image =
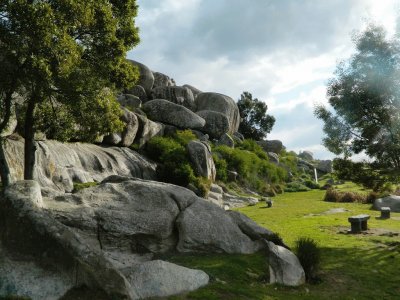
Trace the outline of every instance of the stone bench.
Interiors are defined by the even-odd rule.
[[[390,218],[391,207],[390,209],[390,207],[381,207],[381,217],[382,219],[386,219]]]
[[[370,217],[370,216],[365,214],[361,214],[361,215],[352,216],[348,218],[348,220],[351,224],[351,233],[359,233],[368,229],[367,222]]]

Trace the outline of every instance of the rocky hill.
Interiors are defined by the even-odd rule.
[[[151,297],[162,297],[196,289],[207,284],[210,279],[202,270],[191,270],[157,259],[160,254],[177,253],[252,253],[263,250],[266,257],[265,263],[270,275],[270,281],[288,285],[304,284],[304,273],[297,259],[276,234],[258,225],[243,215],[228,208],[257,202],[259,197],[241,197],[214,183],[222,167],[221,161],[230,162],[224,155],[237,156],[237,170],[229,169],[225,175],[235,182],[237,177],[263,187],[277,185],[289,169],[284,157],[279,157],[283,143],[263,141],[260,145],[248,143],[233,153],[236,144],[243,142],[243,136],[237,132],[240,120],[238,107],[232,98],[218,93],[202,92],[189,85],[177,86],[174,80],[139,63],[132,61],[140,70],[140,80],[133,88],[117,96],[123,112],[121,119],[125,124],[124,131],[103,136],[97,144],[77,143],[63,143],[41,137],[37,141],[35,181],[23,181],[23,139],[14,133],[18,125],[14,121],[8,134],[5,150],[15,183],[6,188],[0,200],[0,295],[19,295],[37,299],[58,299],[81,286],[87,286],[93,291],[100,291],[110,299],[143,299]],[[164,175],[175,171],[164,167],[177,161],[162,161],[160,157],[146,157],[156,136],[168,139],[158,141],[182,150],[194,174],[187,177],[194,181],[180,186],[158,181],[162,164]],[[251,182],[241,165],[248,161],[247,154],[255,162],[264,161],[263,182]],[[190,130],[190,139],[179,142],[167,140],[181,130]],[[200,197],[199,187],[203,181],[207,183],[206,193]],[[78,191],[77,185],[88,183],[93,186]],[[212,147],[222,147],[216,157]],[[279,173],[281,177],[272,177],[272,172]],[[241,155],[247,157],[241,161]]]

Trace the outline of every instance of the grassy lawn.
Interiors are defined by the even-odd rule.
[[[265,280],[267,273],[265,259],[262,254],[229,256],[223,255],[211,255],[200,257],[188,256],[171,258],[170,260],[185,266],[202,269],[211,276],[211,284],[204,288],[186,295],[169,299],[400,299],[400,213],[392,213],[392,218],[388,220],[378,220],[379,212],[370,210],[371,205],[354,203],[328,203],[322,201],[325,191],[315,190],[309,192],[287,193],[275,197],[273,207],[268,209],[262,202],[252,207],[238,209],[262,226],[279,233],[291,248],[299,237],[309,237],[316,240],[322,250],[321,283],[314,285],[307,284],[298,288],[290,288],[274,285],[266,285]],[[345,233],[349,226],[347,217],[362,213],[369,214],[371,218],[368,223],[370,230],[365,234],[353,235]],[[339,187],[339,190],[364,192],[354,184],[347,183]],[[326,213],[329,209],[342,208],[347,211],[337,213]]]

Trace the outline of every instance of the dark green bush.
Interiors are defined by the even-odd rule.
[[[303,184],[307,187],[311,189],[320,189],[320,185],[314,181],[312,180],[305,180]]]
[[[299,182],[289,182],[291,183],[287,183],[284,189],[285,192],[299,192],[308,191],[311,189]]]
[[[216,179],[221,181],[226,182],[228,178],[227,172],[228,170],[228,165],[225,159],[219,157],[219,155],[215,154],[213,154],[213,158],[216,169]]]
[[[243,150],[247,150],[254,153],[260,158],[265,160],[269,160],[267,153],[263,150],[261,146],[255,141],[250,139],[246,139],[244,140],[236,146],[239,149]]]
[[[191,184],[198,192],[198,196],[206,196],[210,188],[211,182],[204,178],[196,176],[189,160],[189,156],[187,152],[186,145],[197,137],[189,130],[184,131],[177,131],[172,137],[154,137],[146,144],[146,153],[150,158],[159,163],[157,170],[157,175],[161,181],[187,187]]]
[[[298,258],[305,272],[306,280],[307,282],[312,283],[316,282],[318,280],[317,273],[318,273],[321,259],[321,255],[320,250],[317,244],[313,239],[307,238],[301,238],[296,241],[295,246],[295,251]]]

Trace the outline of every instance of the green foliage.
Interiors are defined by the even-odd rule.
[[[319,189],[320,187],[320,185],[314,181],[309,179],[306,180],[302,183],[307,187],[311,189]]]
[[[236,145],[236,148],[243,150],[247,150],[256,154],[260,159],[269,160],[267,153],[263,150],[261,146],[257,144],[257,142],[251,139],[246,139]]]
[[[286,170],[271,163],[267,159],[258,157],[260,156],[265,157],[259,152],[257,147],[255,147],[256,154],[251,151],[238,148],[232,148],[222,145],[224,146],[218,146],[213,149],[214,157],[216,157],[217,172],[221,181],[225,179],[226,170],[236,171],[239,175],[242,184],[263,193],[270,189],[270,184],[278,184],[285,181],[287,174]],[[251,141],[247,141],[243,147],[247,147],[251,148],[255,146]],[[219,165],[222,170],[217,170]]]
[[[311,189],[300,182],[290,182],[288,183],[287,183],[284,189],[285,192],[303,192],[308,191]]]
[[[73,193],[79,192],[80,191],[86,188],[87,188],[99,185],[99,183],[97,182],[88,182],[86,183],[74,183],[73,186]]]
[[[392,183],[399,183],[399,175],[398,170],[390,171],[392,170],[380,169],[376,163],[357,162],[353,162],[347,159],[335,158],[333,162],[334,174],[338,179],[343,180],[350,180],[354,182],[362,185],[367,188],[372,189],[377,192],[390,191],[392,188]]]
[[[228,178],[228,165],[226,160],[222,158],[217,154],[214,153],[213,156],[214,163],[216,168],[216,179],[225,182],[227,182]]]
[[[299,238],[296,242],[295,252],[305,272],[306,281],[312,283],[317,279],[317,274],[320,267],[321,259],[321,255],[320,250],[317,244],[313,239],[309,238]]]
[[[324,122],[325,137],[323,141],[325,146],[332,152],[338,155],[343,153],[345,158],[363,151],[375,160],[380,169],[393,169],[398,170],[400,166],[400,106],[399,102],[400,88],[399,74],[400,70],[400,41],[398,36],[389,40],[381,27],[369,26],[365,31],[355,37],[356,52],[349,60],[339,64],[335,73],[335,77],[328,82],[328,90],[329,102],[333,109],[333,112],[322,106],[316,106],[315,115]]]
[[[5,106],[6,94],[17,92],[25,101],[26,107],[21,108],[26,111],[25,128],[32,130],[41,130],[50,136],[63,140],[80,137],[93,142],[100,133],[109,133],[122,128],[119,107],[115,96],[116,90],[131,86],[138,78],[138,71],[125,59],[127,51],[139,42],[138,31],[134,22],[137,10],[135,0],[122,1],[30,1],[26,0],[16,1],[5,0],[0,3],[0,63],[5,80],[0,80],[0,106]]]
[[[242,133],[245,138],[249,139],[260,140],[266,137],[266,136],[271,130],[275,122],[275,118],[267,114],[267,105],[263,102],[258,100],[257,98],[253,99],[251,93],[247,92],[243,92],[240,98],[237,103],[242,120],[239,127],[239,132]]]
[[[188,143],[196,138],[190,130],[186,130],[184,131],[177,131],[176,134],[171,137],[153,137],[146,145],[146,152],[148,157],[159,163],[157,171],[160,180],[166,182],[175,184],[186,187],[193,185],[197,191],[198,195],[203,197],[207,195],[212,182],[207,179],[195,175],[189,159],[186,147]]]

